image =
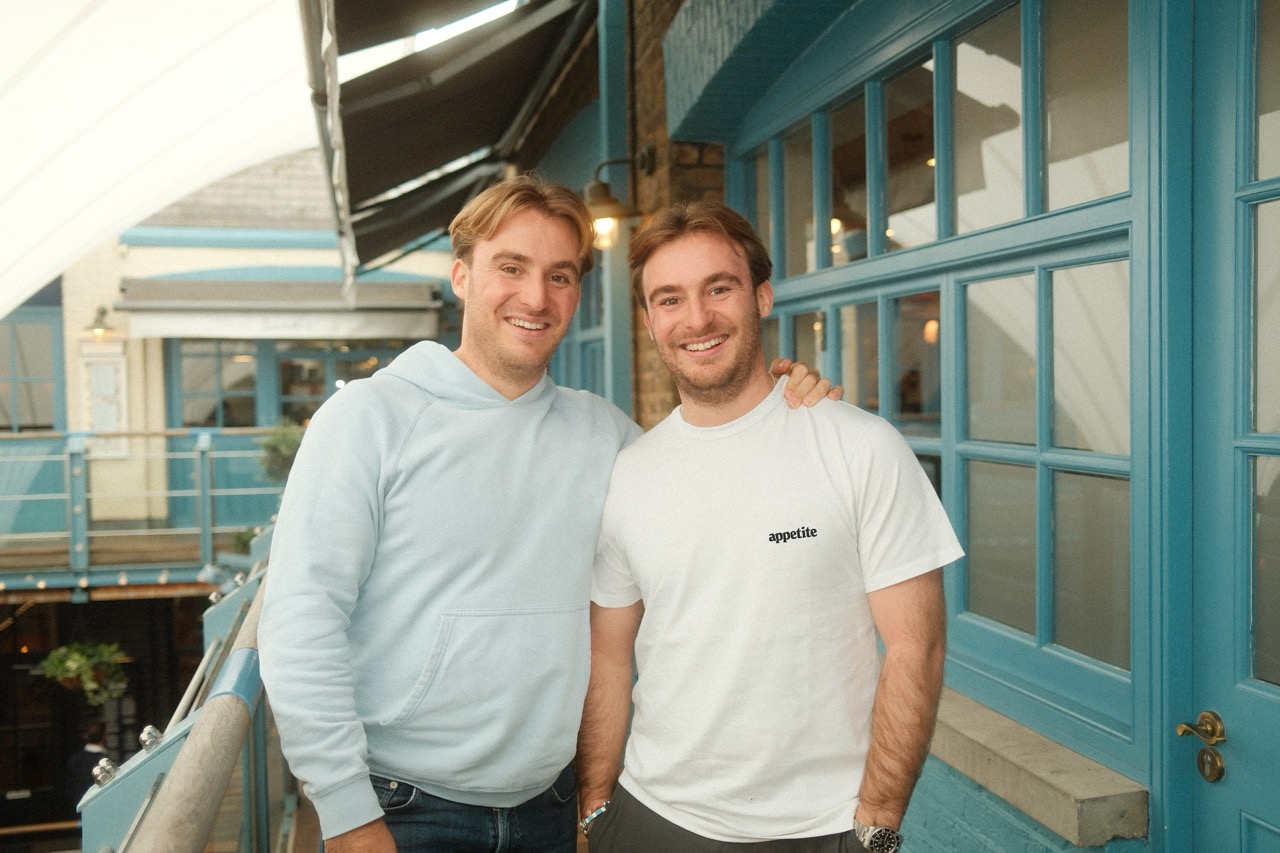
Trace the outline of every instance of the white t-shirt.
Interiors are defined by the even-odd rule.
[[[888,422],[845,403],[824,401],[812,409],[788,410],[779,383],[770,396],[744,417],[717,428],[692,428],[676,411],[617,458],[606,502],[593,580],[593,601],[605,607],[622,607],[643,598],[645,609],[636,642],[635,710],[621,780],[629,792],[664,818],[704,837],[731,842],[824,835],[850,830],[869,740],[870,716],[879,667],[875,633],[866,594],[943,566],[962,555],[947,516],[910,448]]]

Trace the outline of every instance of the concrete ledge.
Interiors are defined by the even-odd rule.
[[[1114,838],[1145,838],[1148,824],[1148,791],[1139,783],[1087,758],[953,690],[944,690],[931,751],[934,756],[1073,844],[1084,847],[1099,846]]]

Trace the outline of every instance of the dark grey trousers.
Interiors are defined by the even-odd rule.
[[[855,853],[865,853],[865,849],[851,832],[814,837],[738,843],[708,839],[684,829],[666,820],[638,801],[620,785],[615,790],[607,811],[592,822],[588,838],[590,853]]]

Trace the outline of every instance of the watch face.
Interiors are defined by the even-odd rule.
[[[870,836],[866,845],[869,853],[896,853],[901,845],[901,836],[896,832],[887,828],[877,828]]]

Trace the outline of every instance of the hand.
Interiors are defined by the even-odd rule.
[[[802,362],[794,362],[789,359],[779,358],[774,360],[770,368],[770,374],[777,378],[787,374],[788,380],[783,394],[790,408],[798,408],[802,403],[806,406],[812,407],[825,398],[836,400],[842,399],[844,390],[842,386],[832,386],[830,380],[825,378]]]
[[[378,819],[342,834],[324,840],[324,853],[396,853],[397,846],[384,820]]]

